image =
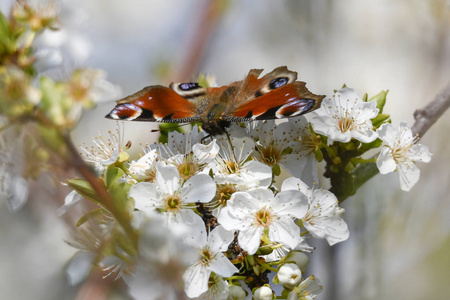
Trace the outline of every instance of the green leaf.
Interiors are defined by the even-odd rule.
[[[121,169],[112,165],[108,166],[106,174],[106,183],[107,189],[109,189],[113,183],[117,181],[118,179],[123,177],[124,175],[124,171]]]
[[[388,93],[388,90],[384,91],[382,91],[370,99],[369,101],[375,101],[377,102],[377,106],[376,106],[379,110],[379,114],[381,114],[383,110],[384,106],[386,102],[386,97]]]
[[[278,163],[274,164],[272,167],[272,171],[275,176],[279,176],[281,173],[281,169]]]
[[[323,154],[320,148],[316,150],[315,153],[315,159],[318,161],[316,162],[321,162],[323,159]]]
[[[10,49],[11,45],[10,35],[10,26],[8,21],[1,11],[0,12],[0,54],[4,53],[5,51]]]
[[[378,114],[376,117],[371,120],[374,127],[376,129],[378,128],[390,118],[390,115],[386,114]]]
[[[360,154],[362,154],[371,149],[377,148],[382,145],[382,140],[378,139],[376,139],[376,140],[370,143],[362,144],[360,148],[358,149]]]
[[[273,283],[277,285],[279,284],[279,280],[276,274],[273,279]]]
[[[92,210],[85,214],[80,218],[76,224],[77,227],[81,226],[83,224],[90,219],[98,216],[102,216],[109,213],[104,209],[102,208],[99,208]]]
[[[48,147],[57,153],[61,156],[66,157],[67,154],[68,156],[68,150],[66,146],[65,142],[59,131],[56,128],[50,127],[43,125],[39,125],[37,128],[40,137]]]
[[[183,132],[179,124],[175,123],[162,123],[160,124],[159,125],[160,133],[159,142],[163,144],[167,143],[168,141],[168,136],[169,132],[176,131],[181,132],[179,133]]]
[[[81,195],[87,199],[88,199],[96,203],[100,203],[103,201],[102,200],[97,194],[92,187],[89,182],[83,179],[71,179],[66,181],[67,184]]]
[[[133,211],[134,207],[134,202],[128,198],[128,193],[131,187],[130,183],[123,182],[119,183],[118,181],[114,181],[109,187],[108,191],[111,196],[112,200],[117,211],[125,216],[131,216],[131,212]]]

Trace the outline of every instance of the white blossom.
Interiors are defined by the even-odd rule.
[[[250,254],[254,254],[259,247],[261,236],[264,230],[268,228],[268,236],[271,242],[279,242],[291,248],[297,246],[301,240],[300,233],[300,229],[295,223],[293,218],[301,218],[305,216],[307,209],[307,198],[301,193],[297,191],[287,191],[281,192],[274,196],[272,191],[264,188],[259,188],[246,192],[237,192],[233,194],[228,202],[226,207],[222,208],[218,218],[219,223],[227,230],[239,230],[238,241],[240,246]]]
[[[304,227],[310,232],[313,237],[322,239],[326,239],[330,246],[345,240],[348,239],[349,235],[348,227],[342,217],[345,211],[344,209],[339,207],[337,199],[334,194],[328,191],[320,189],[312,190],[298,178],[291,177],[284,181],[281,188],[282,191],[297,190],[307,197],[309,206],[306,215],[302,218]]]
[[[376,101],[364,102],[354,90],[346,87],[340,90],[333,95],[333,99],[324,99],[320,108],[315,111],[318,116],[312,119],[311,123],[315,131],[328,137],[328,143],[335,141],[347,143],[352,139],[365,143],[373,142],[377,137],[377,133],[373,129],[371,119],[377,116],[379,110],[376,107]]]
[[[220,138],[218,142],[220,150],[215,163],[212,167],[212,171],[214,172],[214,180],[219,184],[225,184],[229,183],[244,186],[248,188],[252,188],[260,186],[269,187],[272,177],[272,172],[270,167],[257,161],[250,159],[249,158],[256,144],[248,137],[243,138],[231,138],[231,143],[225,138]]]
[[[150,151],[144,155],[138,160],[131,163],[129,167],[129,170],[132,176],[137,180],[141,181],[145,180],[152,181],[155,179],[156,173],[156,162],[158,161],[158,157],[156,149]]]
[[[308,178],[312,182],[317,180],[317,168],[314,154],[317,145],[312,145],[313,137],[305,117],[301,116],[297,118],[292,118],[285,122],[276,125],[274,120],[254,122],[247,125],[249,135],[256,141],[256,149],[254,157],[258,160],[272,167],[273,165],[278,164],[288,171],[292,176]]]
[[[155,144],[151,145],[146,149],[157,149],[159,154],[167,163],[174,164],[177,168],[181,177],[187,179],[198,173],[202,172],[212,164],[219,152],[219,147],[214,139],[207,145],[200,143],[204,137],[204,132],[198,132],[198,125],[194,125],[191,131],[187,133],[181,133],[174,131],[169,133],[167,145]]]
[[[405,122],[401,122],[397,130],[389,123],[383,124],[377,131],[381,140],[383,140],[385,146],[382,150],[377,160],[377,166],[381,174],[386,174],[397,170],[399,172],[400,184],[402,190],[409,191],[415,184],[418,180],[420,175],[420,171],[415,162],[429,162],[431,159],[431,155],[426,146],[419,144],[415,144],[418,138],[414,138],[410,129]]]
[[[287,300],[310,300],[315,299],[317,295],[321,293],[323,289],[323,287],[318,279],[313,276],[310,276],[302,282],[290,292],[287,298]]]
[[[227,231],[220,225],[210,232],[208,236],[203,232],[200,240],[192,244],[199,252],[199,256],[195,259],[193,263],[186,271],[183,276],[185,283],[185,288],[186,294],[190,297],[197,297],[208,291],[208,283],[212,272],[222,277],[228,277],[239,271],[228,259],[222,252],[227,251],[229,245],[234,238],[234,233]],[[222,294],[222,289],[213,292],[218,294]]]
[[[163,209],[163,214],[166,224],[184,224],[189,226],[195,234],[193,238],[197,239],[205,229],[202,218],[193,211],[195,207],[194,203],[198,202],[205,203],[211,201],[215,195],[216,189],[216,185],[210,176],[205,174],[197,174],[185,182],[181,180],[176,167],[172,165],[165,165],[161,162],[157,162],[156,167],[156,178],[155,182],[140,182],[132,186],[127,196],[135,201],[135,208],[147,212],[151,212],[156,209]]]
[[[98,174],[101,174],[107,166],[112,164],[116,162],[119,158],[119,154],[124,150],[123,139],[122,133],[119,128],[114,132],[112,130],[108,130],[109,138],[104,138],[99,132],[97,137],[93,137],[93,141],[94,145],[89,147],[84,143],[80,147],[82,151],[81,155],[84,160],[89,163],[92,163]]]

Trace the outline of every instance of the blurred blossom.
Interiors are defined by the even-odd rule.
[[[58,208],[57,212],[56,212],[58,216],[60,216],[64,214],[71,208],[77,204],[77,203],[83,199],[83,195],[82,197],[77,191],[73,190],[66,196],[64,201],[64,205],[59,208]]]
[[[37,64],[38,72],[44,72],[56,67],[62,69],[63,71],[70,70],[74,67],[79,67],[84,65],[86,61],[90,56],[93,50],[93,45],[84,32],[88,23],[89,17],[88,13],[80,6],[65,0],[63,4],[59,3],[58,8],[60,17],[58,25],[58,30],[46,29],[39,35],[36,38],[33,45],[36,49],[36,55],[38,59]]]
[[[182,235],[186,233],[183,227],[171,226],[171,228],[165,227],[158,216],[155,215],[144,222],[141,227],[141,234],[139,242],[139,255],[136,265],[136,270],[131,274],[123,277],[128,286],[130,295],[135,299],[140,300],[163,299],[172,300],[181,299],[184,294],[183,280],[182,277],[185,270],[192,261],[196,258],[196,250],[183,243]]]
[[[106,80],[106,74],[103,70],[85,69],[76,69],[67,83],[67,92],[69,97],[75,102],[79,102],[88,107],[88,108],[95,103],[116,99],[120,95],[121,91],[119,87],[114,85]]]
[[[24,135],[17,132],[15,127],[4,129],[0,133],[0,198],[1,202],[6,202],[10,210],[15,211],[20,210],[26,202],[28,198],[29,190],[28,182],[24,174],[26,159],[23,151]]]
[[[0,113],[7,117],[13,118],[22,116],[30,112],[36,104],[38,104],[41,98],[41,94],[40,90],[33,86],[31,76],[29,75],[19,68],[15,66],[8,66],[0,71],[0,93],[2,96],[0,103]]]
[[[55,2],[51,1],[45,2],[40,2],[36,5],[31,5],[24,1],[20,1],[22,2],[17,2],[13,5],[11,13],[12,17],[28,26],[30,30],[37,32],[42,30],[46,28],[54,28],[56,25],[58,10],[55,4]]]

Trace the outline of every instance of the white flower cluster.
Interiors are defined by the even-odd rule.
[[[183,276],[186,295],[192,298],[201,297],[208,299],[224,299],[231,293],[241,293],[240,287],[232,277],[240,272],[235,263],[247,256],[256,256],[268,262],[278,262],[294,251],[311,252],[312,247],[306,245],[307,237],[326,239],[330,245],[346,240],[350,234],[342,217],[344,210],[339,207],[336,197],[328,191],[308,186],[304,181],[313,182],[317,176],[314,155],[317,145],[313,145],[309,123],[302,117],[277,125],[273,122],[260,122],[246,128],[236,127],[232,129],[233,135],[242,137],[219,137],[206,144],[200,143],[206,136],[195,127],[188,133],[170,133],[167,145],[157,144],[145,148],[146,153],[139,160],[130,162],[128,175],[123,180],[132,185],[127,197],[134,202],[135,214],[152,220],[157,214],[169,236],[174,230],[183,232],[180,238],[193,249],[197,249],[198,256],[193,256]],[[117,138],[116,143],[101,142],[99,149],[97,169],[105,169],[105,162],[118,159],[123,148]],[[284,166],[287,171],[298,176],[286,179],[278,190],[273,185],[274,175],[272,169],[277,164]],[[142,279],[135,276],[126,276],[130,289],[143,289]],[[87,157],[91,163],[95,161],[95,151],[91,151]],[[303,168],[315,169],[304,177]],[[144,237],[149,235],[144,232],[150,227],[141,225]],[[74,194],[70,196],[68,205],[73,205]],[[299,286],[300,280],[297,285],[290,284],[289,290]],[[130,291],[133,296],[141,293]],[[150,289],[150,282],[145,283]]]
[[[156,144],[145,147],[145,153],[140,159],[130,162],[118,134],[111,134],[110,140],[96,139],[97,150],[85,148],[85,158],[97,165],[98,172],[106,174],[111,166],[122,168],[120,182],[128,186],[126,196],[133,207],[131,215],[133,227],[139,231],[138,255],[134,258],[122,259],[107,257],[102,261],[105,271],[118,271],[128,285],[132,296],[137,299],[176,299],[181,292],[194,299],[245,299],[251,289],[254,299],[273,299],[275,295],[268,282],[267,271],[277,272],[272,283],[283,285],[287,299],[313,299],[322,289],[320,281],[313,276],[301,278],[309,260],[305,254],[314,250],[308,244],[308,238],[325,239],[330,246],[349,238],[348,226],[343,219],[344,209],[339,207],[337,197],[330,191],[314,187],[318,180],[317,161],[318,152],[328,154],[328,161],[342,163],[340,159],[330,159],[332,153],[340,153],[342,145],[357,144],[357,150],[363,143],[378,146],[385,141],[376,164],[382,174],[399,170],[402,189],[407,190],[417,181],[419,174],[415,161],[430,161],[430,154],[425,146],[415,144],[410,130],[403,122],[396,132],[388,122],[378,126],[372,125],[379,112],[376,101],[364,101],[351,89],[345,88],[335,93],[333,100],[326,100],[310,123],[302,116],[277,124],[273,121],[254,122],[244,127],[233,125],[230,129],[229,136],[209,137],[195,125],[189,133],[170,132],[167,144]],[[81,198],[71,192],[61,214]],[[292,176],[280,182],[281,167]],[[344,168],[334,173],[344,175],[350,173]]]
[[[395,130],[393,126],[389,123],[382,124],[375,132],[371,120],[376,117],[379,111],[376,107],[377,103],[374,101],[364,102],[352,88],[343,88],[335,93],[332,99],[324,99],[321,107],[317,111],[318,116],[311,121],[312,126],[316,132],[328,137],[329,144],[334,141],[343,142],[349,142],[352,138],[363,143],[368,143],[372,142],[378,138],[382,140],[385,146],[381,152],[377,160],[377,165],[381,174],[386,174],[398,170],[400,177],[400,185],[402,190],[409,191],[419,179],[420,171],[415,164],[417,162],[429,162],[431,159],[431,155],[425,145],[415,144],[418,138],[413,136],[411,130],[405,122],[401,122],[398,130]]]

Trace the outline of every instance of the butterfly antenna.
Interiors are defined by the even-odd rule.
[[[230,136],[227,130],[225,130],[225,133],[227,137],[228,141],[231,147],[232,153],[232,154],[235,160],[235,162],[239,162],[238,161],[235,155],[234,146],[232,143]]]

